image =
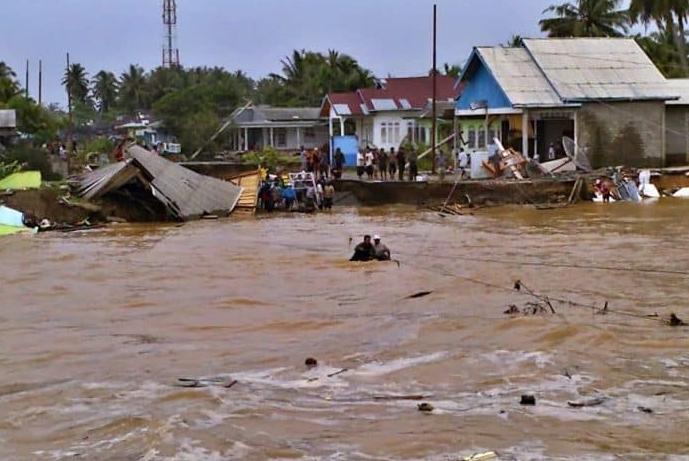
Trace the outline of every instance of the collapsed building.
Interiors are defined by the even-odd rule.
[[[138,146],[132,146],[126,149],[126,160],[100,168],[81,177],[75,185],[76,193],[87,200],[106,198],[140,208],[151,220],[162,219],[171,219],[185,221],[210,215],[227,216],[233,211],[239,201],[243,191],[243,187],[222,180],[199,174]]]

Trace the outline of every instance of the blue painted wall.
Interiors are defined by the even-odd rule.
[[[334,154],[337,148],[340,148],[345,157],[345,168],[351,168],[356,166],[356,160],[359,147],[359,142],[356,136],[349,135],[347,136],[334,136],[332,139],[332,143],[333,147],[330,151]]]
[[[487,100],[489,108],[511,108],[512,104],[507,97],[496,80],[478,57],[474,54],[472,66],[476,66],[474,71],[466,74],[464,82],[465,87],[463,92],[456,104],[457,109],[465,110],[470,109],[471,103],[481,100]]]

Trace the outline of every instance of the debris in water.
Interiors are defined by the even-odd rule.
[[[520,291],[521,289],[521,282],[520,280],[516,280],[514,284],[514,288],[516,291]]]
[[[429,295],[433,293],[433,291],[421,291],[408,296],[404,299],[414,299],[424,297]]]
[[[638,406],[637,409],[642,412],[645,413],[650,414],[654,413],[654,410],[648,407],[640,406]]]
[[[596,397],[577,401],[568,401],[568,405],[571,407],[576,408],[589,407],[596,406],[600,405],[605,402],[606,399],[603,397]]]
[[[490,452],[479,453],[466,457],[463,458],[463,461],[488,461],[497,459],[498,456],[496,452],[492,451],[488,451]]]
[[[305,366],[308,368],[313,368],[317,366],[318,364],[316,359],[312,357],[308,357],[305,361]]]
[[[239,382],[228,378],[218,377],[216,378],[178,378],[178,381],[173,385],[177,387],[192,388],[200,388],[204,387],[215,386],[227,388],[231,388]]]
[[[669,320],[667,321],[670,326],[686,326],[686,324],[683,320],[678,317],[677,317],[675,313],[671,313],[670,316]]]
[[[325,375],[329,378],[336,376],[345,372],[349,370],[348,368],[344,368],[332,373]]]
[[[536,401],[535,396],[526,394],[521,396],[520,403],[522,405],[528,405],[532,406],[536,404]]]
[[[504,314],[509,315],[513,315],[521,313],[520,309],[514,304],[512,304],[508,306],[508,309],[503,312]]]
[[[379,395],[373,396],[373,400],[422,400],[426,397],[423,395],[415,395]]]
[[[431,412],[435,409],[434,408],[430,403],[425,402],[417,405],[418,410],[422,412]]]

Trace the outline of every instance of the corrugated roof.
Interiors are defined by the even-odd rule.
[[[488,67],[514,106],[553,106],[562,105],[562,102],[555,91],[531,57],[526,49],[522,48],[488,47],[480,47],[475,50]]]
[[[0,111],[0,128],[8,128],[12,129],[16,128],[16,111],[13,109],[5,109]]]
[[[684,79],[677,78],[673,79],[667,79],[667,84],[669,89],[672,93],[680,96],[679,100],[673,100],[667,101],[667,105],[689,105],[689,79],[685,78]]]
[[[523,39],[524,45],[548,80],[564,102],[579,102],[589,100],[613,100],[672,99],[678,96],[670,91],[662,74],[633,39],[617,38],[550,38],[546,39]]]

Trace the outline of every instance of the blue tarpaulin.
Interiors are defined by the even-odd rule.
[[[346,162],[345,167],[352,167],[356,166],[356,157],[358,152],[359,144],[358,137],[351,135],[347,136],[333,136],[332,141],[333,147],[331,152],[334,154],[338,148],[341,150],[345,157]]]

